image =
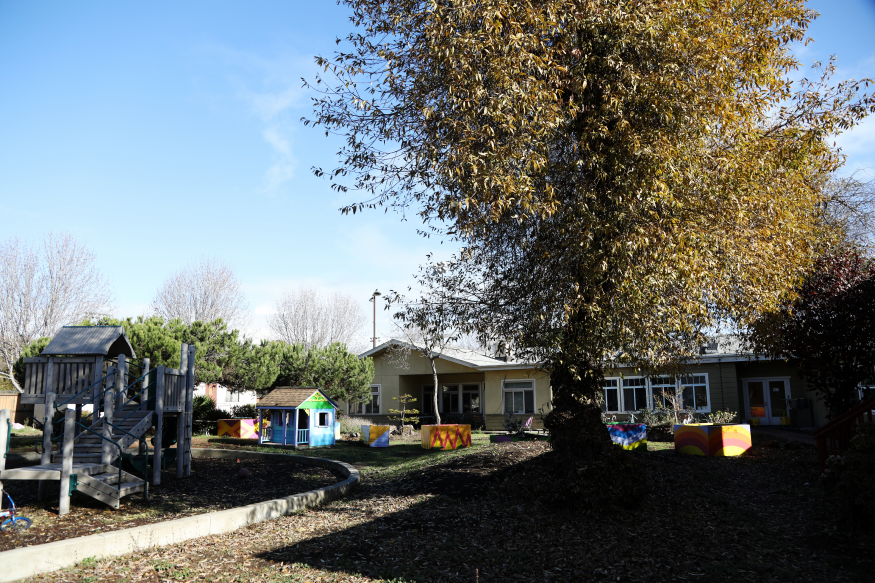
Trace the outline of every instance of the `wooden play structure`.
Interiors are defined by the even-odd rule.
[[[34,417],[44,419],[40,465],[13,469],[0,465],[0,479],[39,480],[39,499],[44,499],[48,481],[60,481],[59,515],[69,512],[69,496],[76,490],[118,509],[121,497],[140,491],[148,497],[148,485],[159,485],[165,462],[175,458],[177,479],[190,475],[195,346],[181,345],[181,368],[173,369],[161,366],[150,370],[149,358],[135,363],[135,354],[121,326],[71,326],[62,328],[39,357],[25,358],[25,380],[22,404],[34,406]],[[83,420],[83,408],[92,410],[90,420]],[[147,441],[146,434],[154,428],[154,438]],[[140,476],[124,471],[123,465]],[[167,449],[174,443],[178,444],[175,449]],[[137,450],[128,451],[136,443]]]
[[[320,389],[313,387],[278,387],[257,401],[256,408],[259,414],[258,427],[262,428],[258,442],[293,446],[297,449],[302,446],[313,447],[334,445],[336,437],[336,416],[337,404]],[[270,420],[269,426],[266,419]]]

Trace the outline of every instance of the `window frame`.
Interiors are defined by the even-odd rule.
[[[503,415],[510,415],[505,409],[505,395],[509,392],[523,392],[523,413],[518,413],[514,412],[515,415],[534,415],[537,411],[537,391],[536,382],[534,379],[526,378],[520,379],[503,379],[501,382],[501,410]],[[529,390],[532,390],[532,396],[533,408],[532,412],[525,412],[525,391]],[[531,383],[531,389],[515,388],[506,388],[506,383],[513,383],[515,382],[526,382]]]
[[[482,415],[484,413],[483,394],[483,387],[481,382],[469,382],[467,383],[463,382],[459,384],[460,388],[459,392],[460,398],[460,414]],[[466,386],[470,387],[475,386],[477,387],[476,391],[478,402],[477,412],[472,411],[468,413],[465,412],[464,398],[466,393],[470,394],[474,394],[476,390],[465,390]]]
[[[702,413],[702,414],[711,413],[710,384],[709,374],[706,372],[699,373],[688,373],[677,376],[676,386],[683,403],[683,395],[684,387],[691,387],[693,394],[693,406],[692,411],[697,414]],[[704,377],[704,384],[707,401],[706,407],[702,409],[696,407],[695,387],[702,386],[702,383],[693,382],[684,384],[683,379],[697,377],[699,376]]]
[[[619,376],[615,377],[605,377],[600,389],[604,398],[604,412],[614,414],[619,413],[623,413],[622,408],[622,377]],[[609,410],[608,405],[609,401],[607,395],[608,390],[617,390],[617,400],[618,410]],[[609,386],[606,381],[612,381],[617,384],[614,386]]]
[[[330,412],[325,410],[317,410],[317,413],[315,427],[320,428],[326,428],[330,427]],[[325,415],[326,422],[323,425],[320,421],[321,415]]]
[[[380,411],[382,406],[382,397],[381,384],[371,384],[369,389],[371,389],[369,402],[363,402],[352,404],[348,404],[347,409],[347,413],[350,415],[381,415]],[[366,407],[372,407],[374,394],[377,396],[377,411],[368,413],[364,412]]]
[[[648,377],[641,375],[636,376],[620,377],[620,382],[618,383],[619,393],[619,405],[620,409],[619,413],[625,413],[625,414],[637,412],[647,408],[647,406],[652,400],[650,394],[650,386]],[[634,390],[639,387],[634,386],[626,387],[624,383],[628,380],[643,380],[643,384],[644,394],[645,406],[640,408],[630,409],[627,406],[625,400],[625,392],[627,388]]]

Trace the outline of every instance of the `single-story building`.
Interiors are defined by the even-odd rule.
[[[671,376],[629,367],[617,367],[607,371],[603,389],[606,414],[626,421],[632,412],[658,405],[666,406],[665,394],[679,394],[685,409],[705,414],[720,410],[740,413],[741,420],[758,419],[761,425],[779,425],[789,419],[796,427],[816,427],[826,422],[825,408],[795,368],[785,362],[769,360],[741,351],[737,337],[723,336],[701,349],[701,354],[686,366],[681,374]],[[532,429],[543,428],[543,416],[550,411],[552,398],[549,374],[534,363],[494,357],[474,350],[447,348],[436,361],[440,390],[438,406],[443,421],[480,423],[488,430],[503,430],[506,415],[512,413],[524,418],[533,417]],[[411,394],[416,400],[411,407],[420,410],[426,424],[433,419],[433,378],[429,360],[416,351],[410,351],[405,364],[392,354],[391,348],[405,345],[401,340],[393,339],[359,355],[373,358],[375,367],[370,399],[364,403],[340,405],[345,413],[371,419],[372,423],[389,423],[389,409],[398,409],[397,396]]]

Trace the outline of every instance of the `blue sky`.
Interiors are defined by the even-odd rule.
[[[339,143],[298,121],[311,113],[310,100],[299,79],[314,77],[313,55],[332,55],[335,38],[349,32],[348,12],[332,2],[262,1],[112,2],[0,1],[0,240],[15,236],[32,241],[47,231],[69,231],[90,247],[115,293],[118,316],[144,314],[159,285],[179,268],[202,257],[220,257],[237,272],[254,313],[250,335],[265,335],[264,315],[282,291],[306,284],[328,291],[338,290],[360,297],[365,310],[372,290],[405,289],[428,251],[443,257],[452,251],[416,235],[417,221],[380,211],[344,217],[336,210],[346,201],[310,172],[311,166],[333,167]],[[811,2],[821,16],[809,30],[816,42],[797,51],[804,64],[839,56],[839,78],[875,77],[875,0]],[[838,140],[849,157],[847,169],[868,168],[875,176],[875,118]],[[391,330],[388,315],[378,312],[378,336],[386,337]],[[371,334],[363,329],[362,342]]]

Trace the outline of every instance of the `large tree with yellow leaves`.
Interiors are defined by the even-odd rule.
[[[427,303],[452,305],[457,319],[480,331],[509,339],[549,363],[555,406],[548,420],[555,448],[587,455],[600,451],[607,440],[594,402],[604,361],[623,360],[647,366],[662,366],[697,350],[704,330],[725,319],[743,327],[761,312],[773,309],[833,235],[821,215],[823,186],[844,159],[831,145],[836,134],[855,125],[875,107],[872,96],[861,93],[861,82],[829,83],[833,65],[820,66],[814,79],[791,82],[789,75],[800,67],[789,47],[803,41],[813,14],[801,0],[654,1],[548,0],[537,2],[482,1],[346,0],[359,31],[347,38],[348,51],[317,60],[325,69],[311,122],[346,138],[339,167],[328,173],[337,190],[366,192],[362,200],[343,209],[345,213],[380,206],[415,210],[432,231],[459,241],[463,249],[448,269],[425,269],[422,281],[434,289]]]

